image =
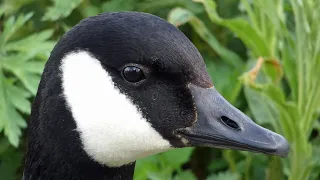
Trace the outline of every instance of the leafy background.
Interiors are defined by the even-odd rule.
[[[0,0],[0,180],[21,179],[23,167],[23,156],[26,149],[25,131],[29,117],[31,104],[37,88],[44,65],[54,45],[63,34],[84,18],[104,12],[119,11],[141,11],[155,14],[167,20],[182,30],[196,46],[204,57],[209,72],[217,89],[233,104],[250,116],[258,123],[283,135],[290,141],[291,150],[288,158],[281,159],[276,157],[239,151],[213,149],[209,148],[188,148],[175,150],[138,160],[135,172],[135,179],[171,179],[244,180],[257,179],[280,180],[284,179],[295,180],[320,180],[320,77],[320,1],[315,0],[168,0],[21,0]]]

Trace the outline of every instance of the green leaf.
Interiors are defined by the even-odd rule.
[[[26,123],[22,116],[18,113],[16,109],[21,110],[25,112],[30,111],[29,107],[22,107],[25,105],[31,106],[26,102],[29,94],[22,89],[18,87],[13,85],[13,82],[8,81],[3,74],[1,70],[0,72],[0,127],[0,131],[4,131],[5,136],[7,136],[10,143],[12,146],[17,147],[19,143],[19,138],[21,135],[21,128],[26,128]],[[18,99],[12,96],[16,96],[18,98],[22,99],[18,101],[14,101]]]
[[[159,172],[152,172],[151,174],[150,172],[147,179],[154,180],[171,180],[171,173]]]
[[[314,156],[313,162],[316,166],[320,168],[320,156],[319,158],[320,150],[320,145],[314,145],[313,148],[312,152],[313,150],[313,156],[314,154],[313,158]],[[319,172],[320,174],[320,171]]]
[[[251,24],[247,23],[249,22],[243,18],[227,19],[223,19],[218,15],[215,2],[211,0],[196,0],[197,2],[201,2],[204,6],[208,15],[212,22],[213,22],[226,27],[237,35],[249,49],[251,49],[255,55],[256,56],[265,56],[269,57],[272,54],[268,47],[268,45],[265,41],[261,34],[254,29]]]
[[[7,153],[6,152],[10,147],[10,143],[9,143],[7,138],[3,137],[0,137],[0,157],[3,153]]]
[[[280,62],[274,61],[266,61],[263,65],[262,70],[263,68],[263,73],[267,78],[267,82],[270,83],[279,84],[279,83],[281,79],[283,74],[282,69],[282,67],[278,64],[276,64]]]
[[[87,5],[86,8],[79,8],[79,9],[82,13],[84,17],[88,17],[97,15],[97,14],[101,13],[100,8],[96,6],[91,5]]]
[[[40,80],[40,76],[39,75],[35,75],[30,73],[25,72],[27,73],[22,72],[24,73],[20,73],[18,77],[19,77],[24,85],[32,94],[33,95],[35,96],[37,91]]]
[[[173,179],[174,180],[195,180],[197,179],[193,173],[189,170],[187,171],[183,171],[177,174]]]
[[[196,18],[193,13],[186,9],[180,8],[174,8],[170,13],[168,16],[168,21],[177,27],[189,22],[190,21]]]
[[[32,13],[24,15],[20,15],[17,19],[12,16],[5,20],[3,33],[0,36],[0,114],[0,132],[3,132],[12,146],[18,147],[19,143],[19,139],[22,133],[21,129],[26,127],[26,123],[21,114],[22,113],[27,115],[30,114],[31,109],[31,105],[29,98],[36,93],[41,74],[44,67],[45,61],[39,61],[39,59],[47,59],[55,42],[47,40],[52,37],[53,31],[51,30],[46,30],[32,34],[24,38],[11,41],[11,39],[31,17]]]
[[[277,122],[280,118],[280,114],[276,106],[270,98],[263,93],[263,91],[249,87],[250,86],[245,86],[244,88],[244,92],[249,106],[252,113],[256,122],[260,124],[272,124],[274,128],[275,127],[279,127]]]
[[[236,68],[229,65],[225,63],[220,62],[216,62],[207,60],[206,62],[207,70],[210,76],[211,77],[215,87],[229,102],[233,104],[236,100],[239,94],[242,87],[242,83],[238,79],[239,75],[240,77],[240,72],[237,70],[240,68]]]
[[[223,172],[216,174],[211,175],[205,180],[238,180],[240,177],[240,175],[235,173],[232,173],[228,171],[227,172]]]
[[[137,161],[134,175],[134,179],[171,179],[173,171],[180,171],[182,165],[189,161],[189,160],[194,148],[183,148],[181,149],[175,149],[159,154],[144,158]]]
[[[137,8],[139,11],[156,12],[160,9],[171,9],[175,7],[181,7],[189,10],[193,12],[194,13],[199,13],[203,12],[203,9],[199,4],[192,1],[180,0],[163,0],[159,1],[155,0],[150,0],[152,1],[143,1],[140,3],[139,3]]]
[[[158,164],[159,160],[158,156],[154,155],[141,159],[137,160],[134,173],[134,179],[147,179],[149,174],[149,173],[156,172],[160,171]]]
[[[21,88],[11,85],[13,86],[8,86],[6,87],[7,89],[8,100],[10,100],[13,106],[17,109],[24,113],[29,114],[31,113],[31,103],[29,102],[27,98],[28,98],[32,95],[30,93]]]
[[[27,14],[18,16],[18,18],[16,18],[13,16],[12,16],[8,19],[5,21],[4,26],[3,32],[0,35],[0,52],[1,52],[3,47],[6,43],[12,36],[15,33],[32,17],[33,13],[29,13]]]
[[[176,149],[170,150],[167,152],[163,152],[165,153],[160,154],[161,158],[163,158],[166,164],[166,166],[169,166],[175,169],[176,168],[178,168],[189,160],[194,148],[182,148],[180,149]]]
[[[38,85],[40,81],[40,77],[39,75],[43,70],[45,62],[43,61],[27,61],[29,55],[25,55],[21,53],[21,54],[17,55],[7,56],[3,62],[3,68],[8,71],[13,73],[23,84],[33,95],[35,95],[37,90]]]
[[[312,171],[312,176],[315,177],[314,180],[316,180],[317,176],[318,178],[320,175],[320,171],[316,171],[319,169],[320,169],[320,156],[319,158],[320,150],[320,145],[318,144],[319,145],[314,145],[313,148],[312,152],[313,154],[313,158],[312,160],[313,168],[316,169]]]
[[[4,14],[6,9],[5,8],[1,8],[0,11],[0,17]],[[1,4],[0,6],[2,6]]]
[[[208,29],[202,21],[198,18],[190,11],[186,9],[180,8],[174,8],[170,13],[167,20],[176,26],[179,26],[186,23],[190,23],[190,24],[200,37],[214,50],[215,50],[218,55],[229,64],[240,69],[243,67],[243,60],[235,53],[227,49],[221,45],[215,37]]]
[[[11,147],[9,147],[5,152],[0,154],[0,169],[1,179],[6,180],[15,180],[23,178],[21,173],[17,173],[19,168],[21,168],[21,166],[23,155],[24,153],[17,149],[15,149]]]
[[[136,2],[132,0],[112,0],[107,2],[106,2],[102,4],[102,11],[105,12],[123,11],[132,11]]]
[[[298,84],[297,73],[296,75],[297,69],[295,59],[295,53],[291,46],[287,45],[288,46],[284,47],[281,53],[283,61],[286,79],[287,79],[290,86],[291,91],[291,96],[293,100],[297,100],[298,98]]]
[[[61,0],[52,0],[53,2],[53,6],[48,7],[45,14],[42,19],[42,20],[47,21],[55,21],[59,19],[64,18],[70,15],[73,10],[80,5],[83,0],[67,0],[69,1]]]
[[[47,41],[53,34],[53,30],[49,29],[50,30],[45,30],[25,37],[22,39],[15,41],[11,41],[6,44],[3,48],[4,51],[19,51],[24,52],[29,54],[29,56],[35,55],[39,53],[44,52],[47,54],[52,50],[56,42],[52,41]]]
[[[6,15],[11,14],[15,12],[21,8],[21,7],[34,1],[35,0],[3,0],[1,4],[0,5],[0,11],[4,11]],[[0,15],[1,17],[1,12]]]
[[[220,158],[218,159],[212,160],[212,161],[208,167],[208,170],[213,172],[214,171],[220,170],[223,169],[228,168],[228,162],[224,159],[226,158]]]

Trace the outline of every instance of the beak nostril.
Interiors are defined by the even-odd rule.
[[[239,126],[236,122],[225,116],[221,116],[221,120],[225,126],[226,125],[228,127],[238,131],[241,130]]]

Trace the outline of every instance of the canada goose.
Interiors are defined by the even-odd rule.
[[[289,149],[288,143],[284,137],[257,125],[247,116],[227,102],[214,88],[200,53],[184,34],[165,20],[150,14],[134,12],[121,12],[117,13],[106,13],[85,19],[64,35],[54,48],[45,67],[33,105],[28,133],[28,147],[24,172],[24,180],[50,179],[69,180],[132,179],[136,160],[143,157],[176,148],[195,146],[203,146],[244,150],[282,156],[287,156]]]

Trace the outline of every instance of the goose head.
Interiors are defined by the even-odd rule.
[[[138,159],[174,148],[198,146],[244,150],[282,156],[287,156],[290,147],[284,137],[254,123],[250,118],[227,102],[216,90],[208,74],[202,57],[196,48],[184,34],[171,24],[160,18],[150,14],[133,12],[123,12],[119,13],[107,13],[85,19],[64,35],[53,50],[45,68],[33,107],[30,125],[29,149],[40,147],[54,153],[67,154],[78,161],[86,158],[98,164],[109,167],[119,167],[133,162]]]

